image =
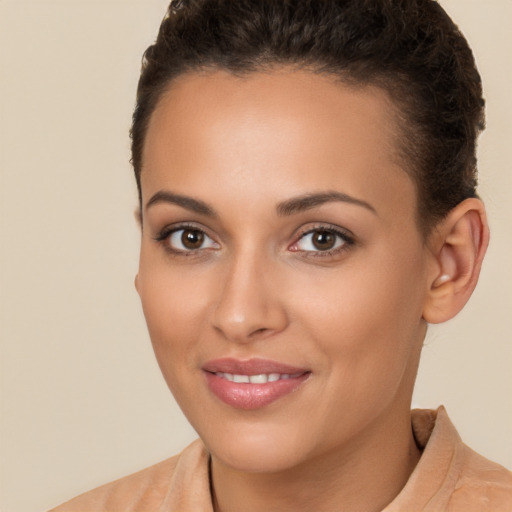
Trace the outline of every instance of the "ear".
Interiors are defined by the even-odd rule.
[[[142,213],[140,207],[137,207],[134,211],[134,216],[138,226],[142,233]],[[136,290],[139,294],[140,296],[139,283],[139,276],[137,273],[134,280],[134,285]]]
[[[142,213],[140,207],[137,207],[134,212],[134,217],[139,228],[142,230]]]
[[[457,205],[439,224],[434,230],[429,240],[435,262],[432,273],[429,279],[429,288],[423,311],[423,318],[430,323],[440,323],[448,320],[455,316],[464,306],[469,299],[477,283],[482,263],[489,241],[489,232],[484,205],[481,200],[474,198],[469,198]]]

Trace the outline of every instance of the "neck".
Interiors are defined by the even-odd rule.
[[[408,410],[400,422],[395,420],[386,422],[381,416],[376,425],[371,425],[346,447],[331,451],[299,466],[277,473],[247,473],[229,468],[216,458],[212,457],[212,475],[214,508],[216,512],[232,512],[236,511],[253,512],[264,510],[273,510],[301,512],[314,510],[318,512],[344,511],[375,512],[380,511],[396,497],[404,486],[420,457],[412,432]]]

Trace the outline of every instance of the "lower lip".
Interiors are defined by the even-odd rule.
[[[209,372],[205,372],[207,382],[210,390],[221,400],[225,403],[235,408],[239,409],[252,410],[262,408],[283,397],[295,391],[304,382],[309,378],[310,373],[305,373],[297,377],[262,384],[236,383],[220,377],[213,373]]]

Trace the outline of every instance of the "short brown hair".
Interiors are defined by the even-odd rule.
[[[149,120],[161,96],[174,77],[190,71],[212,68],[243,74],[259,71],[282,65],[289,65],[335,76],[343,82],[354,85],[376,85],[386,90],[394,101],[401,121],[399,141],[406,169],[418,186],[418,213],[421,225],[427,230],[464,198],[477,196],[476,140],[484,125],[484,103],[480,76],[476,68],[472,52],[461,32],[437,2],[429,0],[179,0],[172,2],[162,23],[156,42],[147,49],[144,56],[131,132],[132,142],[132,161],[140,194],[140,179],[144,141]]]

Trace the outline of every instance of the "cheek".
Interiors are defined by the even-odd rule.
[[[420,251],[407,251],[408,257],[401,258],[392,252],[384,250],[352,262],[334,272],[316,278],[314,282],[303,282],[302,287],[310,291],[297,306],[302,310],[297,316],[313,337],[317,346],[321,347],[337,380],[345,382],[356,393],[379,393],[383,390],[377,383],[385,383],[392,387],[398,385],[402,376],[411,363],[411,359],[416,357],[415,347],[420,343],[424,333],[422,314],[424,296],[421,278],[424,266]]]
[[[310,327],[313,332],[335,329],[340,338],[349,340],[353,337],[357,337],[364,332],[373,332],[384,335],[388,332],[398,332],[406,327],[408,323],[419,323],[421,316],[423,295],[420,283],[414,283],[419,269],[402,268],[398,262],[387,264],[380,259],[380,265],[368,266],[361,264],[349,266],[324,276],[303,280],[302,288],[307,289],[308,293],[302,295],[300,303],[304,316],[311,319]]]
[[[208,306],[207,300],[208,294],[206,290],[208,282],[200,272],[188,272],[182,268],[172,266],[165,262],[166,256],[162,257],[150,255],[145,255],[143,250],[141,256],[138,281],[139,293],[152,344],[159,364],[168,382],[171,374],[182,373],[194,367],[196,362],[194,358],[195,352],[190,349],[198,342],[206,319],[206,313]]]
[[[158,276],[158,280],[154,280],[144,287],[140,295],[143,309],[152,341],[156,343],[170,342],[174,339],[186,340],[188,337],[187,332],[196,324],[192,322],[200,305],[195,301],[187,300],[187,292],[182,290],[179,280],[167,279]]]

